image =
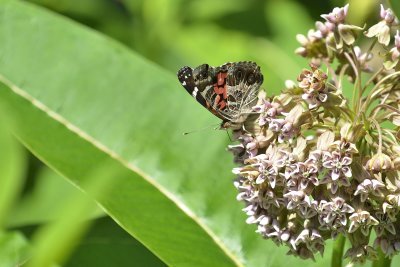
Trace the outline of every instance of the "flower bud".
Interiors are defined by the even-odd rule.
[[[394,167],[393,163],[389,156],[386,155],[382,153],[379,153],[375,155],[367,162],[366,166],[368,170],[374,172],[378,172],[387,171],[393,169]]]

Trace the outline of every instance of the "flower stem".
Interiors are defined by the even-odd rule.
[[[396,72],[390,74],[381,79],[371,90],[367,96],[366,100],[364,101],[363,106],[361,109],[362,110],[367,110],[370,103],[378,96],[383,94],[386,89],[387,92],[387,88],[381,88],[380,86],[389,79],[390,79],[393,77],[400,76],[400,71],[396,71]]]
[[[339,86],[338,82],[338,78],[330,63],[328,59],[325,59],[323,60],[328,69],[328,70],[332,77],[332,79],[334,82],[335,87],[339,88],[337,87]]]
[[[374,38],[373,42],[371,44],[366,53],[366,58],[368,58],[371,53],[372,50],[377,42],[378,39],[376,38]]]
[[[340,234],[334,242],[332,254],[331,265],[331,267],[341,267],[342,265],[343,254],[345,242],[345,238],[344,236]]]
[[[379,74],[381,74],[384,69],[384,67],[382,67],[377,71],[375,72],[365,84],[362,89],[363,94],[364,93],[369,85],[374,81]]]
[[[362,88],[361,81],[362,83],[361,74],[361,68],[360,63],[355,52],[354,47],[350,47],[352,48],[351,52],[356,66],[357,74],[356,78],[356,82],[355,84],[358,91],[357,105],[356,114],[359,114],[360,111],[359,108],[361,106],[362,92]]]
[[[378,132],[378,153],[381,154],[382,152],[382,135],[381,128],[379,124],[376,120],[372,118],[371,121],[375,126]]]
[[[385,104],[380,104],[376,106],[375,106],[370,113],[370,117],[376,119],[376,116],[381,109],[382,108],[384,108],[388,110],[389,111],[394,111],[392,112],[399,114],[400,116],[400,110],[393,107],[389,105]]]
[[[384,256],[386,255],[379,249],[378,252],[378,259],[374,261],[373,260],[372,267],[390,267],[391,263],[391,259]]]
[[[350,53],[344,52],[344,55],[348,61],[353,70],[354,74],[355,72],[356,78],[355,83],[353,87],[352,98],[353,109],[354,113],[358,114],[358,98],[355,96],[357,95],[356,93],[357,89],[361,89],[359,87],[359,81],[360,77],[359,76],[359,72],[356,65],[354,61],[349,54]]]

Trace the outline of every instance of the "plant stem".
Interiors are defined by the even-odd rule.
[[[383,92],[388,90],[388,88],[380,88],[380,85],[387,81],[389,79],[393,77],[400,76],[400,71],[397,71],[388,75],[382,79],[372,88],[363,104],[362,109],[363,111],[367,110],[369,105],[377,96],[382,95]]]
[[[379,124],[375,119],[371,119],[371,121],[375,126],[378,132],[378,154],[381,154],[382,152],[382,135],[381,128]]]
[[[345,64],[340,71],[339,76],[339,78],[337,88],[342,91],[343,91],[342,88],[342,82],[344,75],[346,71],[349,66],[349,64]]]
[[[376,106],[375,106],[370,113],[370,117],[372,118],[376,118],[376,116],[381,109],[383,108],[394,113],[396,113],[400,115],[400,110],[393,107],[389,105],[385,104],[380,104]]]
[[[376,72],[375,72],[365,84],[362,89],[362,93],[363,91],[364,93],[367,88],[374,80],[384,69],[384,67],[382,67]]]
[[[332,79],[334,82],[335,87],[338,88],[339,84],[338,85],[338,80],[337,76],[335,72],[330,64],[328,59],[324,59],[324,62],[328,69],[328,70],[332,77]]]
[[[378,251],[378,259],[374,261],[373,260],[372,267],[390,267],[391,263],[391,259],[390,258],[386,258],[384,253],[383,253],[380,248]]]
[[[353,88],[352,97],[353,110],[356,115],[358,112],[358,106],[357,108],[358,102],[356,98],[356,92],[358,88],[358,83],[359,78],[360,78],[358,74],[359,74],[357,67],[355,63],[351,57],[347,52],[344,52],[344,55],[348,61],[353,70],[354,74],[355,72],[356,78],[355,83]]]
[[[357,78],[355,84],[358,91],[357,106],[357,110],[356,108],[355,112],[358,116],[360,114],[360,110],[362,97],[362,86],[361,81],[362,83],[361,74],[361,68],[360,63],[355,52],[354,47],[350,47],[352,48],[352,55],[356,66],[357,74]]]
[[[374,39],[367,51],[365,55],[366,61],[368,61],[369,56],[373,54],[371,52],[377,42],[377,38],[374,38]]]
[[[346,240],[344,236],[340,234],[334,242],[332,254],[331,265],[331,267],[341,267],[342,265],[343,253],[344,249],[345,241]]]

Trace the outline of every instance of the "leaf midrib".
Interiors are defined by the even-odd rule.
[[[215,233],[186,205],[172,193],[155,180],[151,178],[151,176],[136,166],[130,163],[121,156],[79,128],[59,114],[31,95],[24,90],[20,88],[7,78],[0,74],[0,82],[4,83],[12,92],[26,100],[53,119],[67,128],[71,132],[77,135],[84,140],[92,145],[105,154],[119,163],[126,168],[136,173],[146,181],[158,190],[180,209],[185,214],[203,229],[212,239],[219,248],[234,262],[236,266],[245,266],[239,258],[233,251],[229,249]],[[101,208],[105,210],[113,219],[119,225],[124,229],[131,234],[129,230],[126,229],[120,221],[116,218],[102,205],[96,201]],[[141,243],[145,246],[160,258],[163,258],[157,252],[152,250],[145,243]],[[52,164],[44,159],[39,155],[37,156],[47,165],[52,166]],[[74,183],[68,178],[67,178],[74,186],[81,190],[82,190],[78,185]],[[31,146],[20,140],[26,146],[32,151]],[[66,176],[60,173],[54,168],[61,176]]]

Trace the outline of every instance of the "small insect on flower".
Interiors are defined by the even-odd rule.
[[[199,103],[220,119],[222,119],[221,128],[225,129],[229,128],[234,129],[240,129],[248,116],[253,113],[252,108],[257,103],[257,96],[261,85],[263,81],[263,76],[258,65],[254,62],[244,61],[240,62],[226,63],[218,67],[212,67],[207,64],[203,64],[193,69],[187,66],[181,68],[177,74],[179,80],[188,93],[194,97]]]

